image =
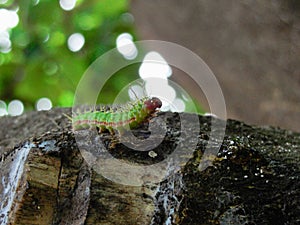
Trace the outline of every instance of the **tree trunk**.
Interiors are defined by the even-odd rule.
[[[181,0],[154,0],[150,1],[132,0],[130,6],[139,40],[160,40],[174,42],[191,50],[203,59],[213,72],[219,82],[225,99],[229,117],[241,120],[248,123],[264,125],[271,124],[300,132],[300,106],[299,102],[300,96],[300,31],[300,1],[294,0],[256,1],[247,0],[243,1],[230,0],[222,1],[192,0],[185,1]],[[170,79],[187,89],[190,95],[197,99],[208,112],[210,108],[206,97],[189,77],[182,71],[172,67],[173,73]]]

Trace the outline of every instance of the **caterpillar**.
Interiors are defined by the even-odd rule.
[[[99,128],[99,132],[107,130],[111,133],[115,132],[112,130],[120,130],[124,127],[128,125],[132,128],[136,127],[156,112],[158,108],[161,108],[162,104],[161,100],[156,97],[148,98],[150,97],[146,97],[137,101],[119,108],[111,108],[107,111],[108,106],[100,108],[100,110],[91,110],[83,113],[79,113],[72,118],[73,129],[76,130],[83,129],[81,128],[95,127]]]

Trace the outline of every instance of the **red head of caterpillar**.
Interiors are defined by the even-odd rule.
[[[152,97],[152,98],[145,101],[144,100],[144,104],[145,108],[149,110],[150,113],[151,111],[151,113],[155,111],[157,108],[161,108],[162,104],[161,100],[160,99],[156,97]]]
[[[146,98],[140,99],[128,105],[127,105],[109,110],[105,110],[104,111],[105,107],[99,110],[95,110],[89,111],[75,115],[72,119],[73,124],[73,128],[76,130],[82,128],[91,127],[96,127],[100,128],[100,131],[107,130],[111,131],[114,129],[118,129],[127,125],[130,125],[131,127],[135,127],[146,120],[149,117],[155,113],[158,108],[161,108],[162,104],[161,100],[155,96],[151,98]]]

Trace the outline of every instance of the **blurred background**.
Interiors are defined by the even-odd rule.
[[[45,0],[0,0],[0,115],[19,115],[28,110],[46,110],[52,107],[68,107],[72,106],[77,85],[83,74],[92,62],[110,49],[130,43],[134,47],[133,41],[153,39],[175,42],[193,51],[203,59],[215,74],[222,88],[226,102],[228,117],[241,120],[251,124],[278,126],[300,132],[300,2],[296,0],[242,1],[166,0],[162,1],[124,0],[61,0],[57,1]],[[210,111],[204,94],[196,88],[194,82],[178,68],[170,68],[158,52],[150,52],[145,55],[145,59],[158,59],[163,62],[165,67],[156,69],[164,72],[163,76],[181,85],[199,103],[198,110],[205,113]],[[106,97],[104,103],[110,103],[121,89],[132,81],[143,75],[142,65],[133,65],[120,71],[111,79],[103,90]],[[179,111],[189,111],[189,101],[176,93],[173,97]],[[128,54],[120,49],[120,54],[130,60],[138,54],[132,51]]]
[[[128,0],[116,0],[112,1],[106,0],[91,0],[87,1],[81,0],[62,0],[58,1],[46,0],[0,0],[0,97],[2,108],[2,114],[5,114],[5,103],[7,113],[13,115],[21,114],[23,110],[48,109],[54,106],[72,106],[76,87],[85,70],[96,58],[111,49],[116,47],[116,38],[125,31],[134,35],[133,26],[133,16],[128,13]],[[126,81],[126,75],[122,79]]]
[[[200,56],[208,65],[214,73],[220,83],[226,102],[228,117],[244,121],[251,124],[278,126],[300,132],[300,0],[272,0],[268,1],[248,0],[239,1],[233,0],[220,1],[192,0],[187,1],[177,0],[157,0],[147,1],[133,0],[131,4],[131,11],[135,19],[135,26],[140,39],[159,39],[178,43],[190,49]],[[201,94],[196,94],[197,97],[207,111],[207,105]],[[174,74],[172,79],[179,80],[181,75]],[[188,85],[192,87],[193,82]]]

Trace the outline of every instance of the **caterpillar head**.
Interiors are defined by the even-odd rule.
[[[162,104],[161,100],[160,99],[156,97],[152,97],[152,98],[145,101],[144,104],[146,109],[150,112],[154,112],[157,108],[161,108]]]

